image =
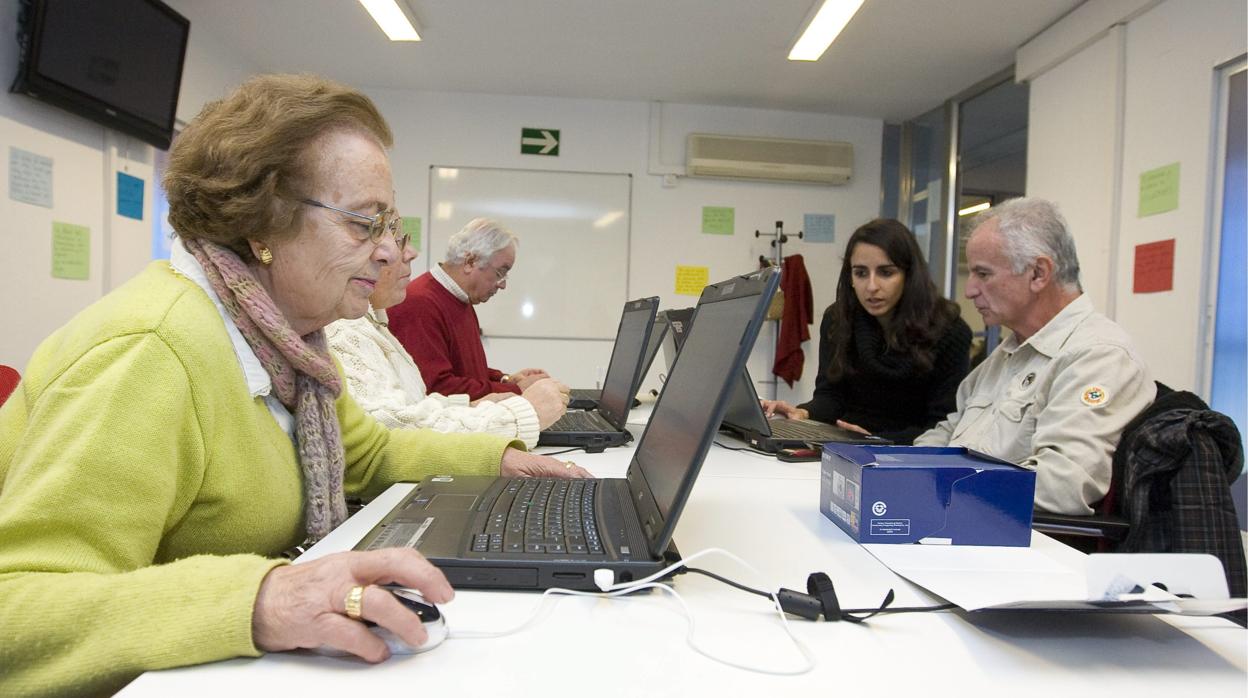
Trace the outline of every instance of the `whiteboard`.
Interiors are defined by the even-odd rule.
[[[493,337],[580,339],[614,339],[628,288],[632,175],[594,173],[435,166],[430,168],[429,265],[444,261],[448,238],[475,217],[491,217],[518,236],[517,260],[507,279],[507,286],[486,303],[475,305],[484,336]]]

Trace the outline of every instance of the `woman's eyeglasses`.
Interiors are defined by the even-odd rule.
[[[399,249],[403,250],[406,246],[409,238],[408,234],[403,233],[402,220],[398,213],[393,209],[386,209],[373,216],[347,210],[326,204],[310,199],[302,199],[301,203],[334,211],[360,219],[368,221],[367,236],[374,244],[380,244],[384,236],[388,234],[394,238]]]

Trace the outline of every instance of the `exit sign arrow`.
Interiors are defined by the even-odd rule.
[[[522,128],[521,149],[521,154],[531,154],[553,156],[559,156],[559,130],[555,129]]]

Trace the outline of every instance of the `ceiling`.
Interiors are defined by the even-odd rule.
[[[407,0],[425,39],[418,43],[390,43],[355,0],[165,0],[192,22],[191,42],[210,38],[260,71],[315,72],[361,87],[727,105],[876,117],[898,122],[919,114],[1012,63],[1016,48],[1076,7],[1083,0],[868,0],[818,63],[790,62],[785,58],[815,0]]]

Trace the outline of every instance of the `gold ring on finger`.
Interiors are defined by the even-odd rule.
[[[363,594],[366,587],[357,585],[351,588],[347,594],[344,602],[345,610],[345,614],[349,617],[357,620],[362,617],[362,606]]]

